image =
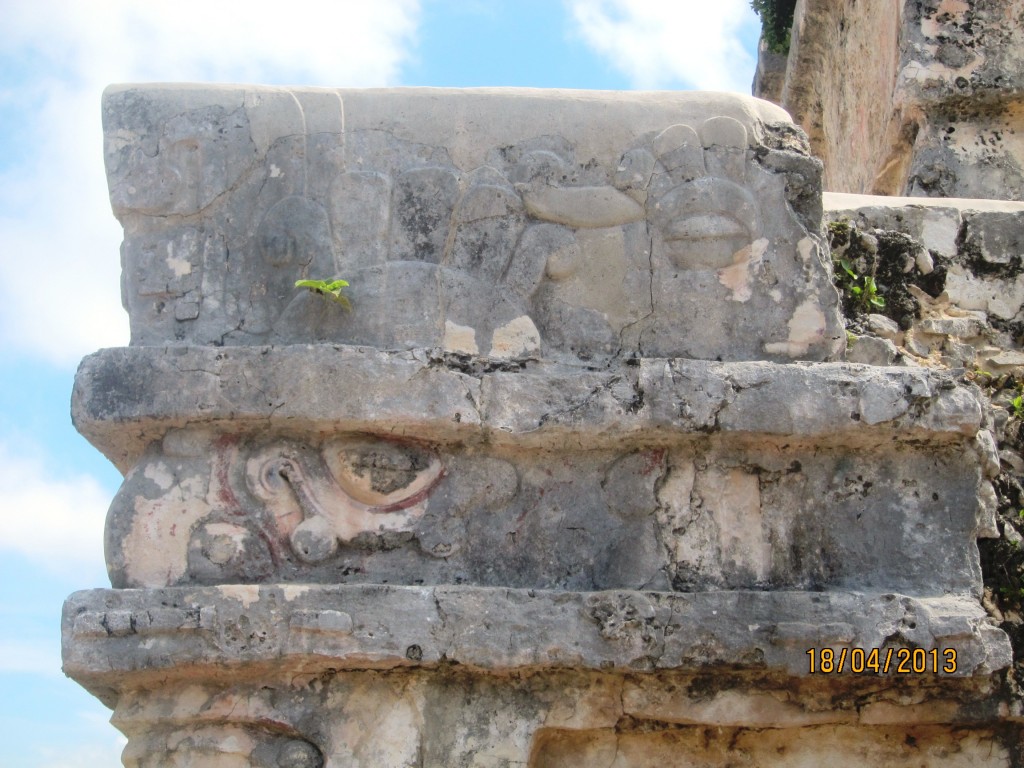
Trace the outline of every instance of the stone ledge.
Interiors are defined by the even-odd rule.
[[[750,669],[808,677],[808,649],[881,648],[883,660],[888,648],[938,649],[941,663],[945,649],[956,649],[956,670],[954,674],[900,675],[890,672],[890,677],[942,678],[986,676],[1011,664],[1011,650],[1006,634],[992,625],[977,602],[965,597],[910,598],[902,595],[843,592],[725,592],[679,593],[625,591],[571,592],[450,586],[441,587],[268,585],[140,590],[91,590],[74,593],[63,606],[64,672],[88,688],[130,687],[149,675],[171,680],[175,669],[194,675],[196,668],[223,670],[246,665],[284,667],[296,671],[378,669],[448,665],[491,673],[524,670],[563,669],[648,672],[664,670]]]
[[[865,208],[892,208],[915,207],[943,209],[951,209],[961,212],[1004,213],[1024,213],[1024,202],[994,199],[974,198],[889,196],[831,192],[823,192],[823,208],[827,213],[847,211],[855,211]]]
[[[77,429],[124,472],[133,465],[147,445],[174,429],[199,425],[240,431],[270,428],[298,433],[313,431],[358,432],[447,443],[485,443],[532,448],[656,445],[680,437],[713,434],[774,436],[791,440],[853,445],[862,434],[868,443],[889,440],[947,442],[975,435],[981,423],[981,409],[973,394],[948,375],[921,368],[884,368],[846,364],[723,363],[678,359],[646,359],[613,368],[590,370],[555,364],[442,358],[425,351],[387,352],[359,346],[296,345],[283,347],[134,347],[103,350],[84,359],[76,377],[72,411]]]

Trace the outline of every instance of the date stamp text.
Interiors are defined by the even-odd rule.
[[[808,649],[810,674],[896,674],[900,675],[921,674],[954,674],[957,670],[957,653],[955,649],[893,648],[847,648],[835,649],[825,647]]]

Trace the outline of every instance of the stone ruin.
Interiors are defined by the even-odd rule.
[[[345,90],[194,86],[115,86],[103,97],[106,158],[112,206],[123,227],[123,300],[131,321],[131,345],[86,357],[76,379],[73,408],[77,428],[126,475],[107,517],[106,556],[112,587],[72,594],[63,613],[65,671],[115,711],[127,768],[262,766],[283,768],[866,765],[870,766],[1021,766],[1020,709],[1005,692],[1012,645],[984,608],[978,537],[994,536],[999,454],[977,391],[947,369],[845,362],[847,338],[822,221],[821,165],[785,111],[761,100],[724,94],[422,89]],[[295,284],[296,280],[346,278],[351,311]]]

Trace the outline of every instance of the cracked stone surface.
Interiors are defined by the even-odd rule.
[[[123,288],[135,345],[336,342],[392,349],[434,347],[500,358],[539,357],[597,362],[643,355],[730,360],[832,359],[844,343],[819,238],[820,167],[796,138],[786,114],[761,101],[725,94],[621,94],[557,91],[405,89],[368,91],[184,86],[115,86],[103,97],[106,158],[113,209],[125,228]],[[348,279],[352,313],[293,286],[296,279],[340,277]]]
[[[987,765],[1008,765],[1015,746],[991,722],[999,715],[990,672],[1010,663],[1007,637],[989,625],[978,603],[950,597],[919,600],[896,594],[778,592],[677,594],[610,591],[586,593],[452,587],[229,586],[213,588],[79,592],[70,598],[64,611],[65,669],[115,709],[114,722],[130,737],[126,755],[194,755],[200,745],[219,757],[237,753],[252,761],[285,748],[305,749],[328,765],[449,766],[580,765],[575,761],[629,743],[634,754],[616,765],[647,766],[652,755],[696,754],[706,760],[737,760],[751,747],[750,764],[761,764],[755,734],[771,733],[772,760],[795,753],[866,760],[871,764],[913,765],[911,741]],[[879,648],[882,658],[901,648],[956,649],[958,674],[918,676],[857,676],[807,677],[807,642],[818,648]],[[718,741],[723,732],[754,742],[739,752]],[[951,736],[947,722],[969,735]],[[940,759],[927,765],[960,765]]]
[[[75,401],[77,423],[110,457],[130,470],[110,510],[107,528],[107,560],[115,587],[267,581],[426,583],[576,589],[622,588],[651,589],[889,587],[917,594],[935,592],[935,572],[944,573],[943,591],[977,591],[977,551],[956,545],[992,529],[991,510],[978,488],[989,481],[979,466],[962,460],[982,424],[978,400],[949,377],[922,369],[893,369],[837,364],[806,366],[649,359],[614,371],[584,371],[536,362],[519,370],[461,371],[442,360],[353,348],[290,347],[218,350],[127,349],[102,352],[82,364]],[[109,381],[117,381],[123,397],[109,403]],[[312,372],[298,380],[290,373],[298,368]]]
[[[993,483],[1000,461],[976,392],[949,372],[843,363],[845,339],[821,224],[820,166],[786,115],[765,102],[730,95],[413,89],[372,91],[180,86],[112,86],[103,97],[106,156],[112,205],[125,230],[123,290],[133,343],[86,357],[77,373],[72,408],[75,426],[126,475],[106,519],[106,559],[113,589],[75,593],[64,606],[64,670],[113,709],[128,768],[192,765],[307,768],[608,765],[620,768],[675,764],[684,753],[702,765],[1012,765],[1020,757],[1005,689],[1011,643],[983,611],[977,538],[997,535]],[[351,310],[293,285],[298,278],[348,279]],[[821,664],[868,656],[910,670],[830,672]],[[1001,223],[978,234],[979,253],[1000,253],[1013,228]]]
[[[493,672],[517,669],[653,670],[716,666],[806,673],[809,663],[804,644],[826,647],[884,648],[889,645],[956,650],[956,669],[942,679],[987,674],[1010,663],[1010,646],[1004,634],[988,624],[983,608],[971,599],[949,597],[918,599],[894,593],[775,591],[766,592],[724,591],[681,594],[629,591],[556,591],[454,586],[316,586],[304,585],[256,585],[148,590],[82,591],[70,597],[63,614],[69,646],[64,665],[87,676],[90,685],[101,687],[126,674],[165,674],[179,666],[288,660],[292,669],[380,669],[450,665]],[[96,662],[110,658],[105,670]]]

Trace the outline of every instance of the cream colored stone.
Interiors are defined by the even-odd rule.
[[[770,342],[765,344],[765,351],[771,354],[782,354],[795,358],[806,353],[812,344],[819,342],[823,336],[826,325],[826,318],[815,300],[809,299],[797,307],[788,324],[789,332],[789,339],[784,342]]]
[[[530,768],[576,768],[580,766],[599,766],[610,768],[648,768],[665,765],[678,765],[679,755],[688,755],[689,764],[710,768],[769,766],[856,768],[875,765],[890,768],[977,768],[981,766],[1010,767],[1012,758],[993,730],[981,730],[965,735],[951,733],[940,728],[921,727],[912,731],[896,726],[881,728],[863,728],[839,725],[822,725],[791,729],[740,729],[697,726],[666,730],[646,730],[596,731],[577,733],[565,732],[544,744]]]
[[[937,198],[877,195],[852,193],[836,191],[825,191],[823,195],[823,204],[826,211],[841,211],[872,207],[883,207],[900,208],[904,207],[943,208],[955,208],[961,213],[974,211],[1015,213],[1024,211],[1024,202],[996,199],[957,198],[947,197]]]
[[[964,309],[985,311],[1002,319],[1009,320],[1015,317],[1024,303],[1024,275],[1019,275],[1012,283],[1003,280],[978,277],[967,271],[962,265],[954,264],[948,269],[945,286],[945,291],[951,302]]]
[[[530,316],[520,316],[494,331],[491,343],[490,356],[499,359],[509,359],[534,356],[540,351],[540,336]]]
[[[716,520],[722,571],[733,573],[748,573],[751,581],[760,582],[768,580],[771,563],[771,549],[763,523],[758,476],[739,469],[724,470],[710,469],[697,475],[694,489],[700,496],[707,512]]]
[[[193,266],[189,259],[185,259],[175,256],[171,251],[171,247],[169,244],[168,249],[169,252],[166,258],[166,264],[176,277],[183,277],[192,273]]]
[[[348,691],[330,698],[327,703],[330,708],[340,710],[343,716],[334,718],[329,727],[330,751],[332,760],[352,768],[376,768],[380,766],[399,768],[418,768],[424,724],[418,692],[413,688],[368,682],[353,685]]]
[[[926,210],[922,224],[922,238],[925,248],[936,252],[944,256],[951,257],[957,253],[957,241],[962,217],[952,215],[940,210]],[[918,266],[924,274],[930,274],[932,267],[926,270],[918,260]]]
[[[629,682],[625,685],[622,698],[624,713],[642,720],[658,720],[684,724],[704,724],[719,727],[792,728],[833,723],[838,724],[856,723],[856,713],[840,710],[812,711],[787,700],[781,694],[738,690],[724,691],[703,699],[693,699],[668,693],[657,692],[653,694],[648,687]]]
[[[457,324],[446,319],[443,345],[446,352],[451,352],[460,354],[477,355],[479,351],[476,343],[475,332],[473,328]]]
[[[746,302],[751,298],[756,267],[760,265],[769,243],[767,239],[760,238],[749,246],[737,252],[733,258],[735,263],[731,266],[718,271],[718,278],[720,283],[731,291],[731,300],[739,302]]]
[[[158,462],[146,466],[144,476],[148,479],[153,481],[161,490],[166,491],[171,487],[174,482],[174,476],[164,463]]]
[[[222,594],[231,599],[238,600],[244,608],[247,608],[257,601],[260,596],[259,585],[223,585],[218,588]]]
[[[122,549],[126,554],[125,571],[128,578],[139,585],[154,586],[174,583],[186,573],[189,538],[187,534],[196,523],[210,514],[212,508],[207,497],[207,485],[203,477],[196,476],[177,478],[173,486],[177,491],[154,500],[139,496],[134,499],[135,516],[122,544]]]

